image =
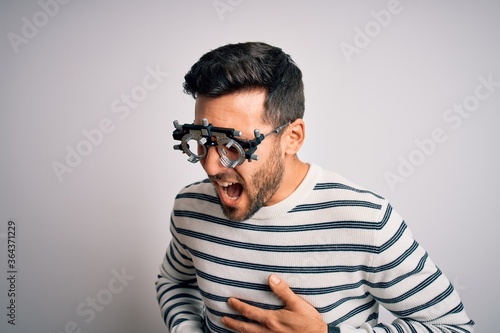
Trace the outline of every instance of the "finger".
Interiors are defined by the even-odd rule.
[[[238,332],[242,332],[255,333],[262,332],[262,327],[256,324],[244,322],[228,317],[223,317],[221,320],[222,324],[223,324],[229,328],[234,330]]]
[[[268,278],[268,282],[272,290],[284,303],[286,308],[287,307],[294,304],[299,298],[289,287],[285,281],[275,274],[271,274]]]
[[[228,300],[228,304],[236,311],[246,318],[253,320],[257,322],[260,322],[266,318],[266,313],[265,315],[266,310],[261,309],[257,307],[250,305],[235,298],[229,298]]]

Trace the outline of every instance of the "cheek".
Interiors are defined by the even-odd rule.
[[[260,169],[261,166],[267,164],[268,161],[272,154],[272,150],[268,149],[264,149],[264,147],[258,147],[255,153],[258,157],[258,160],[250,162],[256,166],[255,169]]]
[[[257,161],[253,161],[251,162],[245,161],[244,163],[240,165],[233,169],[234,173],[234,175],[237,179],[238,182],[242,183],[244,187],[244,191],[246,191],[250,190],[251,193],[252,181],[253,177],[255,173],[255,166]]]

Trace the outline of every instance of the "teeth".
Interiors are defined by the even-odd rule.
[[[225,188],[231,185],[233,185],[233,183],[225,182],[221,182],[217,181],[218,185]]]
[[[225,193],[226,197],[227,197],[232,200],[235,200],[239,198],[239,196],[235,197],[230,197],[228,193],[228,187],[237,183],[227,182],[215,180],[217,184],[221,187],[223,192]]]

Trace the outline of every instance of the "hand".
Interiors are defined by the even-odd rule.
[[[245,317],[258,323],[249,323],[240,321],[227,317],[222,317],[222,323],[228,327],[241,333],[295,333],[327,333],[327,324],[322,320],[321,316],[314,307],[298,296],[290,289],[288,285],[275,274],[271,274],[267,280],[272,290],[284,303],[285,307],[279,310],[265,310],[245,303],[234,298],[228,299],[228,304],[235,310],[240,313]]]

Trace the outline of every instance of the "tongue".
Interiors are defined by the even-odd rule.
[[[238,183],[236,183],[227,187],[227,193],[229,197],[235,198],[240,196],[242,192],[242,185]]]

